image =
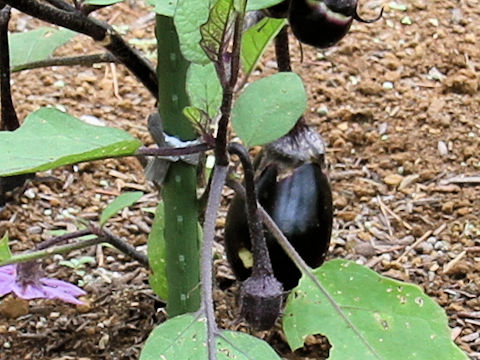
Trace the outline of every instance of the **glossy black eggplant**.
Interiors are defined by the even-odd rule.
[[[357,13],[357,0],[291,0],[288,18],[293,33],[300,42],[321,48],[326,48],[335,44],[345,36],[349,30],[354,19],[363,22],[370,23],[376,21],[381,17],[382,13],[376,18],[371,20],[362,19]]]
[[[256,163],[256,180],[258,201],[271,216],[306,263],[313,268],[320,266],[324,260],[330,240],[333,216],[332,211],[332,196],[329,182],[324,169],[324,146],[321,137],[314,131],[304,125],[297,125],[291,133],[270,144],[266,145]],[[237,278],[244,281],[251,274],[251,262],[248,255],[251,247],[244,202],[239,197],[235,197],[230,206],[227,216],[225,230],[225,242],[227,257]],[[271,234],[265,232],[269,252],[275,277],[281,282],[287,291],[297,285],[301,273],[277,243]]]

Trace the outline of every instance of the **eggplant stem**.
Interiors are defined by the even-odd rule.
[[[254,264],[252,271],[252,275],[260,273],[269,275],[273,275],[273,271],[270,258],[267,247],[262,224],[258,210],[257,199],[254,178],[254,169],[249,155],[247,149],[238,143],[230,143],[228,146],[229,153],[237,155],[239,157],[243,167],[246,192],[246,205],[247,219],[252,247],[252,249]]]
[[[356,20],[363,23],[373,23],[379,20],[383,16],[384,8],[382,7],[379,15],[376,17],[372,19],[365,19],[361,18],[359,14],[358,14],[356,10],[353,17]]]

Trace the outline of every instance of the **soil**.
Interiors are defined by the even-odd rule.
[[[359,3],[359,12],[363,18],[374,18],[384,5],[383,19],[374,24],[355,23],[350,32],[338,45],[326,50],[303,46],[303,53],[293,37],[290,42],[294,69],[304,79],[309,95],[307,119],[325,138],[335,207],[335,219],[329,258],[346,258],[367,266],[386,276],[417,284],[443,307],[448,315],[453,339],[473,359],[480,359],[480,120],[480,45],[480,3],[476,0],[407,1],[408,11],[402,11],[399,3],[373,0]],[[89,294],[83,298],[88,305],[74,306],[55,301],[37,300],[26,302],[9,295],[0,300],[0,359],[18,360],[23,359],[136,359],[149,332],[166,317],[163,303],[157,299],[148,284],[148,272],[135,262],[109,248],[99,247],[45,259],[46,275],[81,284]],[[77,230],[76,217],[96,221],[101,208],[124,190],[143,190],[146,194],[139,202],[112,219],[109,229],[144,251],[159,194],[144,179],[142,167],[135,158],[125,158],[64,167],[40,175],[48,178],[28,183],[0,212],[0,235],[8,231],[14,252],[23,251],[52,236],[52,230]],[[122,65],[101,64],[92,67],[46,68],[13,74],[13,97],[20,119],[41,106],[56,105],[79,117],[91,115],[104,124],[125,129],[148,145],[153,143],[146,130],[146,117],[154,110],[155,100]],[[142,39],[138,49],[151,56],[155,49],[152,45],[154,21],[142,2],[130,1],[99,11],[98,16],[118,26],[129,39]],[[216,301],[219,322],[223,327],[249,330],[237,321],[235,299],[237,287],[222,251],[222,216],[218,222]],[[285,359],[324,359],[328,346],[321,337],[308,337],[304,348],[291,353],[279,329],[255,334],[270,341]],[[58,56],[102,52],[102,48],[84,36],[79,36],[57,51]],[[11,31],[25,31],[41,23],[15,11],[10,26]],[[270,49],[252,79],[275,73],[275,63]],[[59,264],[60,260],[80,259],[86,256],[95,261],[73,269]]]

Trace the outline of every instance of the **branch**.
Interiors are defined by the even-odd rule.
[[[97,63],[120,63],[120,61],[110,53],[104,53],[102,54],[96,54],[80,56],[66,57],[59,57],[42,60],[19,65],[11,68],[11,72],[16,72],[33,69],[54,66],[71,66],[75,65],[90,66]]]
[[[220,204],[222,192],[226,177],[228,168],[227,166],[216,166],[214,171],[211,188],[208,199],[203,230],[204,237],[202,247],[201,262],[202,295],[203,309],[205,312],[207,320],[207,336],[209,360],[216,360],[216,354],[215,337],[217,330],[214,311],[212,290],[213,286],[212,252],[215,233],[216,218]]]
[[[291,63],[289,51],[288,34],[287,26],[284,26],[277,35],[275,39],[275,53],[277,62],[278,70],[281,72],[290,72],[292,71],[291,67]]]
[[[44,0],[53,6],[59,9],[72,12],[76,10],[75,7],[66,2],[62,0]]]
[[[22,262],[25,262],[42,258],[55,254],[60,254],[102,243],[109,243],[117,249],[140,263],[147,268],[149,268],[148,259],[146,255],[138,251],[130,244],[106,230],[91,225],[90,229],[85,229],[62,235],[49,239],[39,244],[36,251],[28,251],[11,257],[4,261],[0,262],[0,267],[5,265]],[[87,235],[96,235],[96,239],[89,239],[70,244],[55,246],[66,241],[82,237]]]
[[[231,73],[229,79],[221,79],[224,85],[222,102],[221,107],[221,117],[218,123],[218,127],[216,145],[215,149],[216,163],[223,166],[228,166],[227,145],[228,122],[229,123],[232,105],[234,89],[237,82],[240,66],[240,61],[241,41],[243,30],[243,26],[245,11],[242,12],[237,14],[235,22],[234,38],[233,40],[231,62]],[[223,61],[220,55],[220,61]]]
[[[158,96],[158,85],[155,70],[149,62],[139,55],[137,51],[128,45],[116,31],[109,25],[94,18],[90,18],[79,12],[73,12],[57,8],[41,3],[36,0],[2,0],[7,4],[27,14],[39,19],[86,35],[97,41],[108,50],[137,77],[152,94],[156,99]]]
[[[82,241],[72,244],[63,245],[41,250],[25,252],[21,254],[15,255],[1,262],[0,263],[0,267],[5,265],[34,260],[46,257],[51,255],[67,253],[71,251],[80,249],[104,242],[99,238],[94,238],[96,239],[91,239]]]
[[[190,146],[177,148],[165,147],[159,147],[153,148],[145,147],[141,147],[136,151],[135,156],[179,156],[192,154],[207,151],[214,148],[214,146],[210,144],[204,143],[199,144]]]
[[[229,152],[238,156],[241,161],[244,173],[246,192],[246,207],[247,219],[252,246],[254,264],[252,272],[252,276],[256,273],[260,273],[272,275],[273,273],[271,262],[264,235],[263,230],[258,211],[256,192],[254,180],[254,169],[247,150],[241,145],[237,143],[230,143],[228,147]]]
[[[8,25],[10,17],[10,6],[6,6],[0,3],[0,95],[1,99],[0,130],[5,130],[12,131],[16,129],[20,126],[16,112],[12,100],[10,82],[10,61],[8,35]]]

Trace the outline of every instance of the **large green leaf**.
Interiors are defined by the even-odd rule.
[[[327,336],[332,346],[329,359],[334,360],[358,360],[381,359],[386,360],[425,359],[467,359],[466,355],[456,346],[451,339],[446,315],[440,306],[422,292],[418,286],[401,282],[384,277],[365,267],[343,260],[332,260],[314,271],[320,283],[331,296],[345,317],[342,317],[340,313],[309,278],[302,277],[299,286],[294,289],[288,299],[283,320],[283,327],[289,343],[293,350],[301,347],[308,335],[320,333]]]
[[[15,70],[21,70],[23,64],[26,64],[31,62],[44,60],[50,57],[56,49],[67,42],[78,33],[67,29],[57,29],[46,27],[36,29],[26,32],[9,34],[10,64],[11,68]]]
[[[247,146],[261,145],[277,139],[285,134],[294,126],[298,119],[305,112],[307,96],[301,78],[296,74],[292,72],[282,72],[259,80],[249,85],[239,97],[232,110],[232,124],[237,134]]]
[[[160,298],[166,300],[168,295],[168,291],[166,273],[166,254],[164,232],[165,225],[164,214],[164,208],[163,203],[159,203],[156,210],[153,224],[148,238],[147,249],[149,264],[152,272],[149,277],[149,283],[153,290]]]
[[[276,19],[267,17],[263,19],[258,23],[246,31],[242,39],[241,57],[244,74],[247,76],[254,70],[256,65],[270,43],[286,23],[286,19]]]
[[[193,360],[207,360],[207,339],[206,320],[203,315],[185,314],[173,318],[156,327],[149,336],[143,349],[140,356],[140,360],[178,359]],[[281,359],[267,343],[255,337],[243,333],[230,331],[220,330],[215,337],[216,351],[217,360],[279,360]]]
[[[192,106],[204,111],[210,118],[214,118],[218,113],[221,103],[223,94],[223,90],[219,80],[217,74],[214,64],[212,63],[206,65],[192,64],[190,66],[187,73],[186,89]]]
[[[215,0],[178,0],[174,16],[174,22],[179,38],[181,51],[183,55],[188,61],[200,64],[206,64],[210,61],[200,44],[202,37],[200,30],[200,26],[206,23],[209,17],[209,13],[214,1]]]
[[[9,239],[8,232],[5,232],[4,236],[0,239],[0,262],[10,259],[12,256],[9,246]]]
[[[154,11],[158,14],[166,16],[173,17],[174,16],[175,10],[177,4],[177,0],[147,0],[147,4],[154,6]]]
[[[132,205],[136,202],[142,197],[144,192],[138,191],[136,192],[126,192],[122,194],[117,197],[109,204],[106,207],[102,212],[100,218],[99,224],[102,226],[112,217],[116,214],[123,209]]]
[[[250,11],[263,9],[277,4],[283,1],[284,0],[248,0],[247,3],[247,11]]]
[[[89,125],[68,114],[62,112],[53,108],[42,108],[29,114],[22,126],[13,132],[0,132],[0,176],[4,176],[25,173],[49,170],[64,165],[116,156],[125,156],[132,155],[141,146],[141,142],[122,130],[113,128]]]

